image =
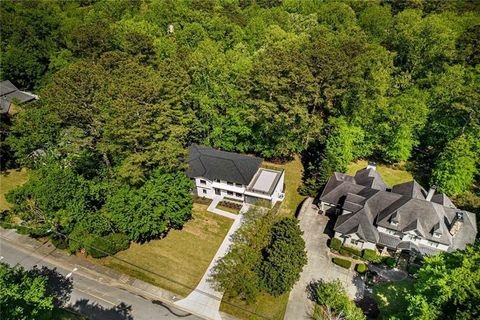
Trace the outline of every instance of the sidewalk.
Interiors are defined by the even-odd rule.
[[[45,242],[41,242],[26,235],[17,234],[14,229],[6,229],[0,228],[0,241],[3,239],[13,242],[22,247],[43,255],[42,260],[48,261],[52,264],[70,268],[74,266],[78,268],[77,273],[81,273],[83,276],[110,286],[119,288],[136,295],[152,301],[159,301],[188,313],[196,315],[203,318],[202,314],[198,314],[193,310],[174,304],[181,297],[169,291],[131,277],[124,274],[120,274],[110,269],[73,255],[69,255],[63,251],[56,249],[51,243]],[[222,313],[222,319],[234,319],[232,316]]]

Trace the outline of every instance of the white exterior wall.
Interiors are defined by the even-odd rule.
[[[359,249],[371,249],[375,250],[376,248],[376,244],[364,240],[360,238],[359,238],[357,234],[352,234],[348,235],[343,235],[343,237],[337,237],[342,240],[343,238],[343,245],[348,246],[355,247]],[[361,243],[352,243],[352,240],[357,241],[361,241]],[[335,234],[336,238],[338,233]]]
[[[448,246],[434,241],[428,240],[422,237],[417,235],[416,233],[412,232],[403,233],[398,231],[378,226],[377,228],[379,232],[381,232],[397,238],[403,241],[409,241],[416,244],[419,244],[431,247],[439,250],[446,251],[447,251],[448,247]],[[416,237],[420,237],[420,239],[416,239]]]
[[[285,174],[284,170],[272,194],[272,196],[246,191],[246,186],[241,184],[233,183],[230,186],[227,181],[221,180],[212,181],[208,179],[201,177],[197,177],[194,179],[195,181],[196,192],[198,196],[207,198],[212,199],[216,196],[219,197],[225,197],[235,199],[241,201],[245,201],[245,195],[249,195],[254,197],[263,199],[271,201],[272,205],[281,200],[279,195],[283,193],[283,189]],[[220,189],[220,195],[215,194],[215,189]],[[205,185],[201,183],[202,180],[205,181]],[[228,194],[229,191],[233,194]]]
[[[280,199],[280,194],[283,194],[284,179],[285,175],[285,171],[282,171],[280,179],[279,179],[275,188],[273,192],[271,201],[272,203],[272,207],[277,201],[281,201],[284,199]]]
[[[214,195],[214,191],[212,187],[212,183],[210,180],[203,178],[195,178],[195,185],[197,190],[196,191],[198,196],[207,198],[212,199]],[[205,181],[207,183],[202,185],[201,180]],[[204,191],[205,189],[206,193],[204,193],[203,189]]]

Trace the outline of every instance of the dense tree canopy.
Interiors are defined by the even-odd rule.
[[[39,101],[22,106],[20,112],[6,116],[1,126],[2,166],[29,166],[32,170],[32,181],[11,196],[17,205],[12,209],[37,227],[56,227],[59,231],[81,236],[88,231],[98,237],[121,234],[113,238],[137,240],[163,235],[170,227],[179,227],[188,218],[189,200],[182,199],[190,187],[184,176],[186,147],[195,141],[225,150],[253,153],[270,159],[285,160],[302,153],[305,167],[303,193],[315,195],[333,171],[343,171],[353,159],[370,158],[385,162],[411,161],[442,190],[451,195],[459,195],[470,189],[478,177],[480,117],[478,105],[480,89],[478,56],[479,6],[476,1],[310,1],[296,0],[274,1],[179,0],[21,1],[0,1],[1,42],[0,77],[40,95]],[[171,181],[178,182],[176,194]],[[155,208],[146,208],[144,202]]]
[[[480,307],[478,303],[480,300],[480,247],[478,242],[473,246],[469,246],[464,250],[451,253],[442,253],[435,256],[425,258],[425,262],[423,266],[417,274],[417,279],[413,291],[408,297],[409,304],[408,309],[409,317],[423,320],[446,319],[478,319],[480,316]]]
[[[288,292],[298,280],[303,267],[307,261],[304,241],[296,218],[285,218],[280,220],[275,216],[276,210],[265,212],[258,210],[251,210],[245,214],[244,221],[241,227],[233,236],[233,243],[228,253],[218,261],[214,268],[210,281],[219,289],[226,292],[227,297],[241,298],[250,303],[254,301],[260,292],[266,292],[276,296]]]
[[[51,314],[54,304],[54,296],[48,291],[47,286],[48,278],[40,275],[34,270],[27,271],[21,267],[11,267],[4,263],[0,263],[0,307],[3,319],[32,320],[44,320],[51,319]]]

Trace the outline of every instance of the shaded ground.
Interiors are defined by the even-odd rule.
[[[8,170],[0,172],[0,211],[9,209],[12,206],[5,200],[5,194],[16,187],[21,185],[25,183],[28,179],[27,171],[25,168],[19,171],[17,170]]]
[[[378,305],[380,312],[378,319],[388,319],[392,318],[401,319],[409,319],[406,315],[406,294],[411,291],[413,287],[414,282],[411,278],[407,278],[398,282],[390,282],[382,284],[378,284],[373,287],[373,295]]]
[[[232,220],[206,211],[207,205],[194,204],[193,218],[185,224],[183,230],[171,230],[165,238],[159,240],[155,240],[142,244],[133,243],[129,249],[118,253],[117,257],[135,264],[145,269],[182,283],[194,288],[201,279],[232,223]],[[110,257],[106,257],[95,261],[120,272],[185,296],[192,290],[144,270],[139,269]]]
[[[378,164],[377,166],[377,170],[380,174],[387,185],[392,186],[401,183],[407,182],[413,180],[412,174],[398,167],[389,166]],[[353,175],[359,170],[366,168],[368,164],[367,160],[360,160],[350,164],[347,168],[347,175]]]

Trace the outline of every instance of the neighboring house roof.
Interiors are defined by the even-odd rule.
[[[189,167],[186,172],[188,176],[192,178],[201,177],[211,180],[218,179],[241,184],[248,185],[259,168],[263,160],[262,158],[244,155],[236,153],[222,151],[209,147],[193,144],[188,148],[189,154],[188,161]]]
[[[8,79],[4,81],[0,82],[0,114],[8,113],[12,102],[19,103],[19,104],[27,102],[38,98],[37,96],[30,93],[21,91],[16,88]]]
[[[335,173],[328,181],[320,197],[321,201],[332,204],[339,204],[348,212],[339,216],[334,227],[335,231],[345,234],[356,234],[361,238],[367,241],[388,245],[401,243],[392,237],[377,231],[378,226],[404,233],[416,234],[428,240],[444,244],[452,248],[459,249],[465,248],[466,244],[474,242],[477,231],[475,214],[463,211],[463,222],[460,231],[452,237],[449,230],[458,211],[446,194],[435,194],[429,202],[425,197],[427,193],[424,188],[415,181],[404,183],[394,186],[390,192],[379,174],[373,168],[359,170],[355,176],[350,176],[340,173]],[[419,248],[419,252],[428,252],[429,248]]]

